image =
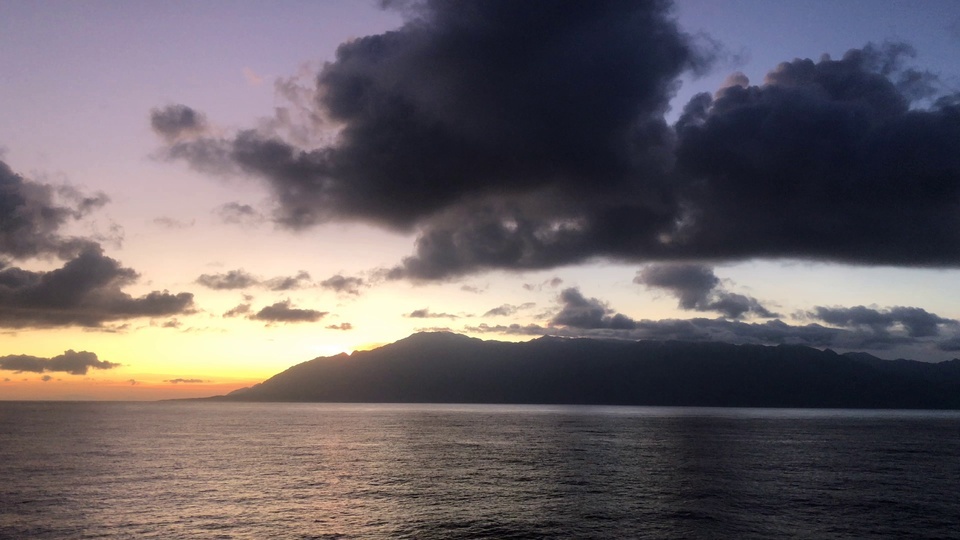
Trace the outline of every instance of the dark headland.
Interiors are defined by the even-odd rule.
[[[934,364],[907,360],[883,360],[865,353],[839,353],[796,345],[771,346],[669,341],[626,341],[545,337],[522,343],[485,341],[451,333],[420,333],[374,350],[317,358],[292,367],[255,386],[208,399],[230,401],[418,403],[586,404],[676,406],[956,409],[960,407],[960,358]]]

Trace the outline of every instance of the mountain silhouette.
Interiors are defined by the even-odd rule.
[[[450,333],[420,333],[374,350],[317,358],[290,368],[257,385],[208,399],[235,401],[433,403],[590,404],[624,405],[766,407],[872,408],[960,408],[960,360],[932,363],[904,360],[886,361],[865,353],[839,353],[796,345],[762,346],[707,342],[602,340],[598,339],[544,337],[521,343],[486,341]]]

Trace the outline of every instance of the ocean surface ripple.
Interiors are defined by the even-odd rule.
[[[190,402],[140,403],[0,402],[0,539],[120,538],[305,539],[404,538],[416,539],[653,538],[957,538],[960,533],[960,412],[657,408],[560,406],[278,404]]]

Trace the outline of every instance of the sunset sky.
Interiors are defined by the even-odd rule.
[[[359,2],[43,2],[11,0],[0,6],[0,399],[150,399],[215,395],[248,386],[309,358],[374,347],[422,330],[444,329],[485,339],[526,340],[545,335],[802,344],[935,362],[960,356],[960,3],[953,0],[585,2]]]

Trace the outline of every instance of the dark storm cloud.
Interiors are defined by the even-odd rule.
[[[173,143],[166,149],[169,158],[185,160],[198,169],[222,172],[239,171],[266,179],[281,206],[277,221],[295,228],[335,219],[364,220],[407,231],[461,201],[548,190],[573,198],[628,189],[640,165],[658,169],[672,135],[662,116],[677,85],[676,77],[686,70],[706,64],[674,23],[666,1],[516,2],[507,0],[469,4],[427,0],[406,11],[409,21],[397,31],[358,38],[339,46],[335,61],[326,64],[317,77],[314,103],[321,116],[340,128],[336,144],[326,147],[301,149],[274,136],[248,129],[231,138],[201,136]]]
[[[46,255],[55,255],[65,259],[74,257],[82,251],[97,246],[95,241],[83,238],[62,236],[59,230],[70,222],[83,217],[89,212],[103,206],[108,200],[104,194],[88,196],[69,186],[54,186],[29,180],[17,174],[5,163],[0,160],[0,260],[6,257],[23,258]]]
[[[98,359],[95,353],[84,351],[77,352],[73,350],[67,350],[63,354],[50,358],[44,358],[26,355],[9,355],[0,357],[0,370],[20,372],[32,372],[36,373],[53,372],[63,372],[75,375],[85,375],[89,369],[110,369],[121,366],[121,364]]]
[[[48,272],[30,271],[12,267],[0,270],[0,327],[16,328],[72,326],[100,327],[104,322],[142,317],[155,317],[193,313],[193,295],[189,293],[172,294],[166,291],[154,291],[138,298],[123,292],[122,288],[135,282],[139,276],[133,269],[121,267],[118,261],[105,256],[97,249],[88,249],[62,267]]]
[[[406,260],[397,273],[416,278],[436,278],[490,268],[541,268],[583,261],[593,255],[625,260],[704,258],[733,260],[755,257],[791,257],[872,264],[957,266],[960,259],[960,109],[955,98],[933,100],[935,77],[902,67],[909,50],[901,46],[869,47],[848,52],[841,60],[798,60],[780,65],[761,86],[734,86],[692,99],[677,127],[676,167],[671,173],[670,195],[660,214],[649,203],[649,192],[637,196],[624,189],[620,203],[579,201],[576,214],[536,214],[528,207],[489,209],[455,220],[431,223],[419,237],[414,256]]]
[[[629,330],[636,327],[636,321],[622,314],[613,312],[605,303],[595,298],[585,298],[577,288],[569,288],[562,291],[559,298],[563,309],[551,320],[551,325],[583,329],[598,329],[603,328],[619,330]]]
[[[328,314],[328,312],[323,312],[310,309],[301,309],[292,307],[291,302],[287,300],[263,308],[255,314],[251,315],[249,319],[264,321],[271,323],[275,322],[282,323],[309,322],[316,322]]]
[[[281,276],[268,279],[262,279],[247,272],[242,269],[236,269],[225,273],[211,274],[203,274],[196,279],[196,283],[212,289],[219,290],[244,289],[252,287],[263,287],[273,291],[286,291],[301,288],[305,282],[309,283],[310,275],[302,270],[293,276]]]
[[[960,321],[944,318],[920,308],[899,306],[881,310],[862,306],[848,307],[826,307],[818,306],[806,315],[832,325],[850,328],[866,328],[878,334],[902,328],[910,338],[937,336],[944,327],[960,328]]]
[[[152,109],[150,117],[151,127],[157,134],[172,142],[184,136],[189,136],[203,133],[207,128],[206,120],[203,114],[187,106],[178,104]]]
[[[272,133],[249,130],[221,138],[204,133],[169,141],[166,154],[207,172],[247,174],[265,179],[278,204],[276,222],[296,229],[332,220],[363,221],[418,234],[414,253],[388,274],[391,278],[444,279],[492,269],[542,269],[600,259],[643,262],[791,257],[865,264],[957,266],[960,262],[960,103],[933,74],[909,67],[911,48],[900,44],[869,45],[836,59],[799,59],[779,65],[757,86],[738,73],[716,95],[702,94],[689,101],[675,127],[663,119],[682,72],[706,63],[671,18],[667,1],[525,2],[461,2],[403,2],[408,22],[398,30],[345,42],[316,78],[315,117],[340,130],[328,146],[300,148]],[[763,308],[740,294],[719,298],[716,309],[732,315]]]
[[[799,60],[784,63],[768,74],[763,86],[729,86],[713,97],[697,97],[678,124],[680,169],[695,179],[688,194],[688,221],[676,233],[677,250],[685,254],[731,258],[760,256],[775,257],[787,256],[873,264],[956,266],[960,261],[960,109],[955,103],[924,107],[938,92],[933,75],[904,67],[912,51],[904,45],[890,44],[849,51],[841,59]]]
[[[344,276],[340,274],[336,274],[327,279],[320,282],[319,285],[324,288],[332,290],[337,293],[342,294],[359,295],[361,287],[365,285],[363,278],[348,276]]]
[[[747,314],[752,314],[759,317],[770,318],[779,316],[764,307],[754,298],[742,294],[727,292],[721,285],[721,281],[714,273],[711,267],[699,264],[651,264],[639,271],[634,279],[635,283],[642,284],[650,288],[665,288],[679,300],[679,307],[686,310],[709,311],[717,311],[729,318],[740,318]]]

